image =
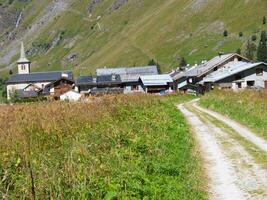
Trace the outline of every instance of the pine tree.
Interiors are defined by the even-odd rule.
[[[238,48],[236,51],[237,54],[241,55],[241,48]]]
[[[257,35],[252,35],[251,38],[252,41],[256,41],[257,39]]]
[[[248,41],[246,47],[245,55],[248,59],[253,60],[254,60],[254,56],[257,49],[257,47],[254,43],[249,40]]]
[[[153,59],[152,59],[148,62],[148,66],[157,66],[158,73],[161,74],[162,73],[160,64]]]
[[[267,39],[266,32],[264,31],[262,31],[261,36],[260,42],[258,48],[257,55],[257,59],[258,61],[267,62]]]
[[[182,69],[182,68],[187,66],[187,62],[185,58],[183,57],[182,56],[179,66],[179,68]]]
[[[163,73],[162,72],[161,67],[159,63],[156,63],[157,69],[159,74]]]
[[[226,29],[223,33],[223,36],[226,37],[228,36],[228,31]]]
[[[155,59],[151,59],[148,63],[148,66],[156,66],[158,64],[153,60]]]

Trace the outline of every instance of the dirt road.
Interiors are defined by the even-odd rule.
[[[246,128],[236,122],[225,117],[215,112],[199,107],[195,101],[186,104],[178,105],[179,110],[183,113],[191,127],[201,152],[204,163],[204,168],[208,177],[208,181],[209,195],[210,199],[219,200],[241,200],[246,199],[267,200],[267,159],[267,142]]]

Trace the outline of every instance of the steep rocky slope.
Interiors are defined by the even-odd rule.
[[[33,62],[33,70],[39,71],[44,70],[73,69],[78,74],[93,73],[96,67],[111,66],[121,66],[146,65],[151,58],[157,60],[165,71],[176,68],[181,57],[185,57],[191,64],[213,57],[220,51],[227,52],[234,51],[238,48],[242,48],[248,39],[253,35],[259,35],[260,31],[267,26],[262,24],[262,18],[266,14],[267,2],[260,0],[240,0],[236,1],[228,0],[145,0],[12,0],[0,0],[1,8],[10,15],[10,23],[3,24],[4,19],[0,13],[1,52],[0,65],[4,71],[15,66],[14,62],[18,56],[19,40],[23,40],[27,49],[27,54]],[[228,31],[228,37],[223,36],[224,29]],[[238,36],[241,31],[243,36]]]

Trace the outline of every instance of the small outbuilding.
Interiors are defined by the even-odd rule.
[[[92,76],[81,76],[77,78],[75,82],[75,91],[86,94],[89,94],[91,89],[97,86],[96,81]]]
[[[172,91],[173,83],[173,81],[169,74],[163,74],[161,75],[154,75],[142,76],[140,77],[141,85],[145,93],[163,93]]]
[[[74,101],[79,101],[81,97],[81,94],[75,91],[71,90],[65,93],[60,95],[60,100],[67,101],[71,101],[76,102]]]
[[[51,97],[57,100],[58,99],[59,99],[61,95],[73,89],[74,87],[74,81],[71,80],[66,77],[61,77],[61,78],[57,80],[46,85],[45,86],[43,90],[42,95],[50,96]]]

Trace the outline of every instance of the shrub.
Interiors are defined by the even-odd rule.
[[[252,35],[251,38],[252,41],[256,41],[257,40],[257,36],[256,35]]]
[[[223,36],[226,37],[228,36],[228,31],[226,29],[223,33]]]

